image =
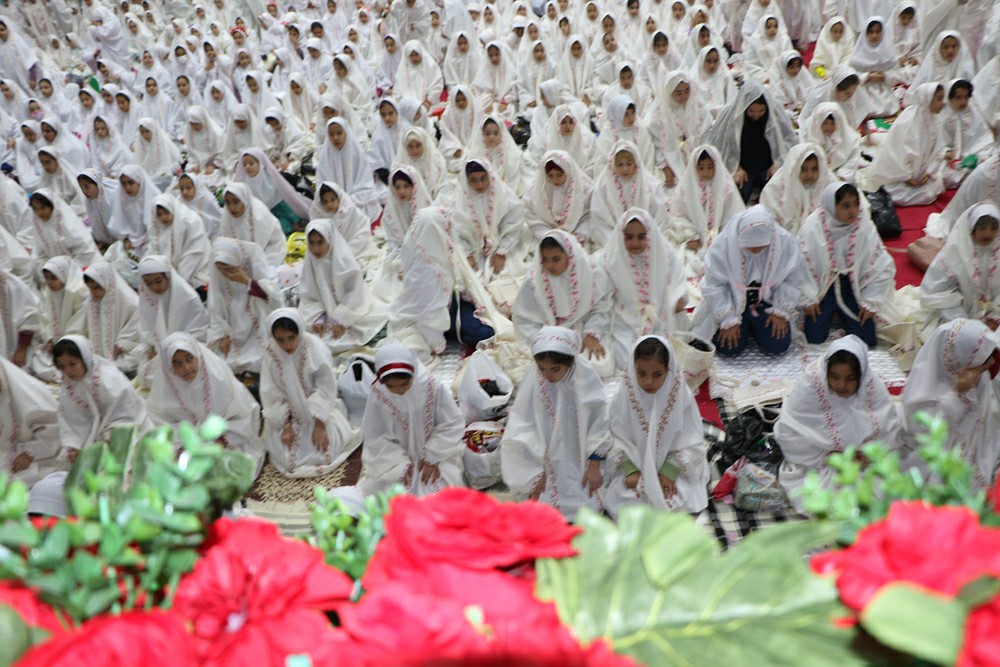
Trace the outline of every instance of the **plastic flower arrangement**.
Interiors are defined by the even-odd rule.
[[[0,492],[0,665],[260,665],[267,667],[589,666],[758,664],[854,666],[917,659],[930,664],[993,665],[1000,650],[1000,531],[996,525],[1000,492],[968,493],[961,466],[940,448],[942,429],[933,422],[924,448],[929,467],[945,480],[915,478],[871,498],[866,489],[896,475],[873,448],[865,450],[873,462],[862,472],[844,464],[839,489],[815,501],[820,519],[766,527],[727,552],[692,517],[635,506],[624,509],[617,524],[586,510],[569,526],[555,509],[536,503],[505,503],[476,491],[454,488],[424,498],[378,496],[366,500],[365,512],[353,517],[323,489],[316,490],[312,534],[295,540],[263,520],[220,518],[221,510],[246,493],[253,466],[215,443],[225,426],[212,419],[200,428],[182,427],[180,455],[176,457],[170,430],[157,431],[135,444],[129,432],[81,453],[68,481],[67,496],[76,518],[32,523],[23,517],[27,498],[22,484],[4,480]],[[840,540],[847,547],[803,558]]]

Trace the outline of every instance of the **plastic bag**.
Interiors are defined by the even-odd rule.
[[[864,193],[869,202],[871,210],[871,217],[879,234],[882,239],[894,239],[902,236],[902,227],[891,197],[884,187],[880,187],[877,191]]]
[[[138,290],[140,280],[138,270],[138,257],[124,247],[123,241],[116,241],[107,248],[104,254],[104,258],[125,281],[128,284],[134,289]]]
[[[505,415],[511,400],[514,384],[508,375],[482,350],[477,350],[466,361],[458,389],[458,398],[463,414],[468,422],[474,422],[497,419]]]
[[[349,419],[353,424],[358,425],[362,423],[368,397],[371,392],[371,386],[375,379],[374,364],[374,358],[368,355],[356,354],[351,356],[344,371],[338,381],[338,388],[340,397],[346,405]]]
[[[787,500],[785,493],[778,480],[778,463],[758,463],[747,460],[745,464],[738,470],[737,475],[734,506],[739,509],[746,511],[777,511],[785,507]]]
[[[494,485],[501,481],[502,475],[501,469],[500,446],[504,430],[503,426],[499,422],[485,421],[471,423],[467,426],[464,437],[466,448],[463,453],[466,481],[471,488],[482,490]]]

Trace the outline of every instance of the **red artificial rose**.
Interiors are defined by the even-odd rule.
[[[354,584],[346,575],[326,565],[321,552],[300,541],[282,538],[274,526],[260,521],[222,522],[214,532],[214,545],[180,583],[174,602],[174,610],[192,623],[200,656],[206,665],[248,665],[284,667],[286,655],[305,652],[316,646],[329,631],[330,625],[323,611],[334,610],[349,599]]]
[[[64,632],[70,625],[70,621],[60,622],[60,617],[53,608],[38,598],[34,590],[10,581],[0,581],[0,603],[11,607],[16,610],[24,623],[29,626],[43,629],[52,634],[58,634]]]
[[[182,619],[172,613],[159,610],[145,612],[131,612],[118,616],[99,616],[91,619],[72,631],[57,635],[29,650],[18,663],[16,667],[120,667],[125,664],[134,667],[194,667],[199,664],[191,636],[187,633]]]
[[[1000,530],[980,526],[978,517],[967,507],[935,507],[918,501],[894,503],[885,519],[870,525],[860,531],[854,544],[843,550],[828,552],[814,556],[811,562],[813,570],[820,574],[837,574],[837,585],[842,602],[859,613],[882,586],[895,581],[908,581],[947,595],[956,595],[963,585],[982,575],[1000,575]]]
[[[964,641],[957,660],[957,667],[995,667],[1000,659],[1000,595],[990,602],[973,610],[968,616],[965,624]]]
[[[456,486],[422,498],[401,495],[393,499],[386,520],[386,536],[379,544],[364,577],[365,588],[373,589],[382,583],[421,572],[427,564],[435,562],[453,563],[467,569],[485,570],[510,567],[544,557],[559,558],[576,555],[570,541],[581,529],[568,524],[556,509],[536,502],[504,503],[489,495]]]

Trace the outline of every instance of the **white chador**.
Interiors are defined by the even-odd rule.
[[[608,247],[604,251],[603,264],[613,291],[613,352],[617,368],[626,369],[630,352],[637,337],[650,334],[665,335],[676,330],[686,323],[686,317],[676,312],[678,305],[685,304],[687,291],[683,262],[665,240],[649,213],[641,209],[630,209],[623,214]],[[645,248],[634,254],[630,248],[636,243],[625,238],[626,227],[633,221],[639,221],[645,234]]]
[[[260,408],[246,387],[237,379],[224,361],[188,334],[180,332],[168,336],[160,346],[158,366],[146,405],[154,422],[175,426],[185,421],[198,425],[211,415],[221,416],[226,420],[227,430],[223,438],[226,448],[247,454],[255,461],[255,469],[258,473],[265,457],[260,437]],[[182,362],[186,354],[193,358],[196,369],[187,366],[191,373],[189,377],[182,376],[175,357],[179,351]]]
[[[138,351],[142,353],[138,377],[147,387],[154,371],[153,356],[167,337],[176,332],[186,332],[200,342],[206,342],[210,321],[208,313],[196,291],[174,271],[166,258],[160,255],[148,255],[140,261],[138,268],[140,276],[164,274],[167,282],[166,292],[156,294],[142,281],[139,290],[139,326],[140,340]]]
[[[435,378],[418,360],[412,351],[401,343],[387,342],[376,353],[376,379],[369,396],[363,422],[362,476],[358,487],[366,495],[382,492],[398,482],[414,495],[427,495],[448,486],[463,485],[464,418],[448,387]],[[389,391],[381,381],[386,378],[411,377],[411,385],[402,395]],[[424,482],[421,468],[424,463],[436,466],[440,477]]]
[[[306,234],[318,233],[328,246],[326,254],[318,259],[311,251],[307,252],[300,288],[300,309],[308,330],[313,332],[336,354],[367,344],[382,328],[387,321],[385,304],[373,296],[369,284],[365,282],[363,270],[355,258],[352,249],[328,219],[315,219],[306,227]],[[339,336],[335,336],[333,327],[342,327],[343,331]]]
[[[794,507],[801,513],[804,499],[797,492],[809,472],[816,472],[824,488],[832,484],[837,473],[829,466],[829,456],[852,445],[861,445],[877,441],[894,448],[898,446],[901,426],[897,410],[883,380],[869,366],[866,345],[860,338],[850,335],[833,342],[821,359],[814,360],[798,379],[794,389],[784,402],[780,418],[775,427],[775,437],[784,455],[779,478]],[[846,398],[836,393],[829,387],[828,368],[831,356],[840,351],[848,352],[857,359],[861,370],[856,391]]]
[[[528,226],[535,241],[540,241],[549,230],[562,229],[581,236],[589,218],[590,200],[593,188],[593,182],[584,172],[570,154],[561,150],[549,150],[544,155],[539,165],[532,187],[524,198],[525,212]],[[548,167],[550,163],[560,169],[565,175],[565,181],[559,186],[552,185],[548,177]]]
[[[89,294],[82,281],[82,271],[69,256],[60,256],[51,259],[42,266],[43,270],[51,273],[64,287],[56,292],[46,287],[43,291],[41,342],[55,341],[67,335],[83,333],[84,329]]]
[[[227,207],[223,209],[218,235],[256,244],[263,250],[268,262],[272,266],[278,266],[284,262],[287,249],[287,243],[279,221],[270,211],[265,203],[254,196],[249,186],[244,183],[232,183],[226,187],[224,194],[235,196],[244,206],[244,210],[239,217],[234,217]]]
[[[72,341],[80,351],[86,372],[80,380],[73,381],[64,376],[58,402],[59,435],[63,450],[73,449],[78,450],[94,443],[108,440],[112,427],[123,425],[135,425],[140,437],[152,424],[148,419],[146,406],[128,379],[110,360],[93,354],[87,338],[73,335],[60,339]]]
[[[307,219],[314,220],[322,218],[330,220],[348,245],[370,281],[377,277],[381,268],[383,254],[374,244],[371,228],[371,222],[341,186],[331,181],[321,182],[317,188],[313,202],[309,209]],[[336,203],[328,207],[322,203],[322,196],[327,190],[336,194]],[[383,226],[386,221],[383,216]]]
[[[99,300],[89,297],[86,324],[86,333],[96,355],[114,361],[123,372],[133,372],[138,364],[137,350],[139,343],[138,295],[113,268],[108,262],[102,261],[89,266],[84,272],[84,277],[89,278],[104,289],[104,296]]]
[[[978,202],[985,200],[1000,202],[1000,153],[982,162],[964,181],[953,198],[940,214],[932,213],[928,218],[925,234],[941,239],[945,239],[961,214]]]
[[[263,350],[267,343],[263,329],[266,319],[274,309],[284,304],[273,269],[268,263],[259,247],[252,243],[219,237],[213,247],[211,276],[207,304],[211,322],[208,337],[209,344],[215,346],[225,339],[229,339],[229,352],[223,356],[234,372],[252,371],[257,372],[260,366]],[[218,263],[244,269],[251,279],[251,286],[228,280],[217,267]],[[255,286],[259,294],[251,293]]]
[[[951,231],[943,248],[928,268],[920,286],[920,300],[923,307],[933,311],[932,326],[959,318],[1000,321],[1000,239],[995,238],[990,245],[984,246],[975,242],[973,236],[976,223],[984,217],[1000,220],[1000,210],[994,202],[985,201],[972,206],[963,213]]]
[[[718,150],[710,144],[702,144],[692,151],[685,170],[679,177],[679,183],[670,206],[671,223],[662,231],[684,260],[689,278],[699,279],[703,272],[704,255],[729,219],[746,209],[744,203]],[[697,171],[698,161],[706,152],[714,164],[715,173],[711,180],[702,180]],[[692,241],[698,242],[697,249],[688,246]]]
[[[847,184],[835,181],[826,187],[821,198],[821,206],[807,218],[797,237],[803,253],[805,270],[801,272],[801,305],[819,304],[830,289],[835,290],[838,304],[844,303],[840,291],[840,275],[848,276],[854,296],[860,306],[876,313],[893,297],[895,289],[895,263],[883,244],[868,214],[862,209],[858,219],[850,223],[843,223],[835,218],[835,198],[838,190]],[[841,311],[850,312],[850,308],[840,305]]]
[[[545,327],[534,337],[531,348],[532,356],[544,352],[555,352],[574,357],[573,365],[557,383],[549,382],[533,364],[526,373],[519,388],[500,447],[503,480],[518,497],[527,497],[541,485],[542,489],[538,500],[557,508],[571,521],[583,506],[600,511],[602,504],[599,494],[591,495],[583,483],[584,472],[592,455],[605,456],[610,446],[606,399],[603,382],[590,364],[577,354],[581,344],[578,335],[566,327]]]
[[[829,169],[825,152],[818,145],[811,143],[801,143],[792,148],[779,169],[762,190],[760,203],[770,211],[777,223],[792,234],[796,234],[807,217],[820,206],[820,197],[824,190],[834,179]],[[809,184],[802,180],[803,163],[815,156],[816,169],[815,180]]]
[[[0,358],[0,451],[3,457],[3,471],[30,486],[48,474],[65,466],[57,458],[60,452],[60,435],[58,425],[58,407],[52,393],[45,384],[5,359]]]
[[[642,208],[653,213],[656,218],[664,218],[665,214],[657,213],[665,208],[658,194],[659,188],[653,176],[644,168],[641,156],[637,147],[629,141],[618,141],[606,157],[606,168],[596,180],[591,203],[591,214],[587,237],[596,245],[603,245],[608,242],[610,236],[621,215],[629,208]],[[621,152],[626,152],[631,155],[637,167],[636,172],[629,178],[623,178],[616,172],[615,165],[616,155]]]
[[[37,293],[32,287],[5,269],[0,267],[0,356],[11,361],[19,345],[22,332],[35,334],[35,343],[41,323],[41,303]]]
[[[973,488],[986,488],[992,485],[1000,449],[1000,411],[997,404],[996,385],[991,379],[991,371],[982,372],[967,390],[959,386],[963,372],[995,361],[997,346],[993,333],[980,321],[961,318],[940,325],[917,355],[902,395],[906,434],[905,443],[912,453],[916,448],[916,435],[925,431],[914,419],[919,410],[943,417],[948,423],[948,438],[944,448],[958,450],[961,456],[972,468]],[[910,459],[919,465],[914,453]]]
[[[261,373],[261,399],[265,424],[264,441],[271,461],[284,476],[296,478],[313,477],[327,474],[336,469],[360,444],[362,433],[348,421],[346,407],[339,397],[332,357],[328,349],[318,337],[306,331],[303,319],[295,309],[281,308],[272,313],[267,322],[268,332],[281,317],[293,321],[300,331],[296,349],[290,354],[280,347],[271,334]],[[324,430],[328,441],[325,446],[317,446],[314,431],[318,426]],[[292,434],[291,442],[283,442],[282,435],[288,427]]]
[[[613,447],[609,458],[614,475],[608,485],[606,503],[609,513],[616,517],[623,505],[641,503],[657,508],[697,513],[706,508],[708,502],[707,487],[710,477],[699,410],[669,341],[659,335],[640,338],[635,345],[647,340],[656,340],[668,350],[669,365],[664,383],[653,394],[643,390],[638,383],[635,359],[631,349],[624,381],[610,403],[611,431]],[[666,465],[676,472],[676,494],[665,499],[657,477]],[[635,489],[627,489],[622,464],[627,461],[640,472],[640,481]]]
[[[207,284],[211,245],[204,223],[199,215],[170,194],[164,193],[156,197],[153,201],[155,214],[149,225],[146,254],[160,255],[166,257],[180,277],[194,287],[199,287]],[[157,209],[162,209],[164,213],[160,213]]]

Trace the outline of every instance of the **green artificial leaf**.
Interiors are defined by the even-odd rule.
[[[0,603],[0,654],[0,667],[11,667],[32,646],[44,640],[49,635],[46,631],[26,625],[16,610],[6,604]]]
[[[866,630],[885,645],[939,665],[953,665],[961,648],[967,611],[961,602],[933,592],[927,591],[907,582],[895,582],[882,587],[872,599],[861,614],[861,623]]]
[[[0,524],[0,544],[15,549],[19,547],[36,547],[40,541],[40,537],[38,532],[30,523],[23,519],[19,520],[8,520]]]
[[[993,600],[1000,592],[1000,579],[992,576],[982,576],[964,585],[958,594],[957,598],[967,610],[970,610],[983,605]]]
[[[97,587],[105,580],[104,571],[104,564],[103,560],[86,551],[82,550],[75,553],[71,561],[71,567],[74,577],[85,586],[90,587]]]
[[[732,550],[719,555],[710,536],[697,537],[694,521],[688,516],[657,511],[644,505],[625,508],[617,524],[586,510],[577,519],[584,532],[573,541],[578,554],[575,558],[538,561],[536,593],[540,598],[554,600],[563,621],[572,626],[584,642],[603,637],[611,641],[616,650],[655,667],[714,665],[804,665],[803,656],[809,655],[809,665],[839,667],[864,664],[849,648],[853,633],[834,626],[833,619],[845,615],[831,580],[815,577],[806,566],[802,552],[832,542],[841,528],[836,523],[800,522],[764,527]]]

